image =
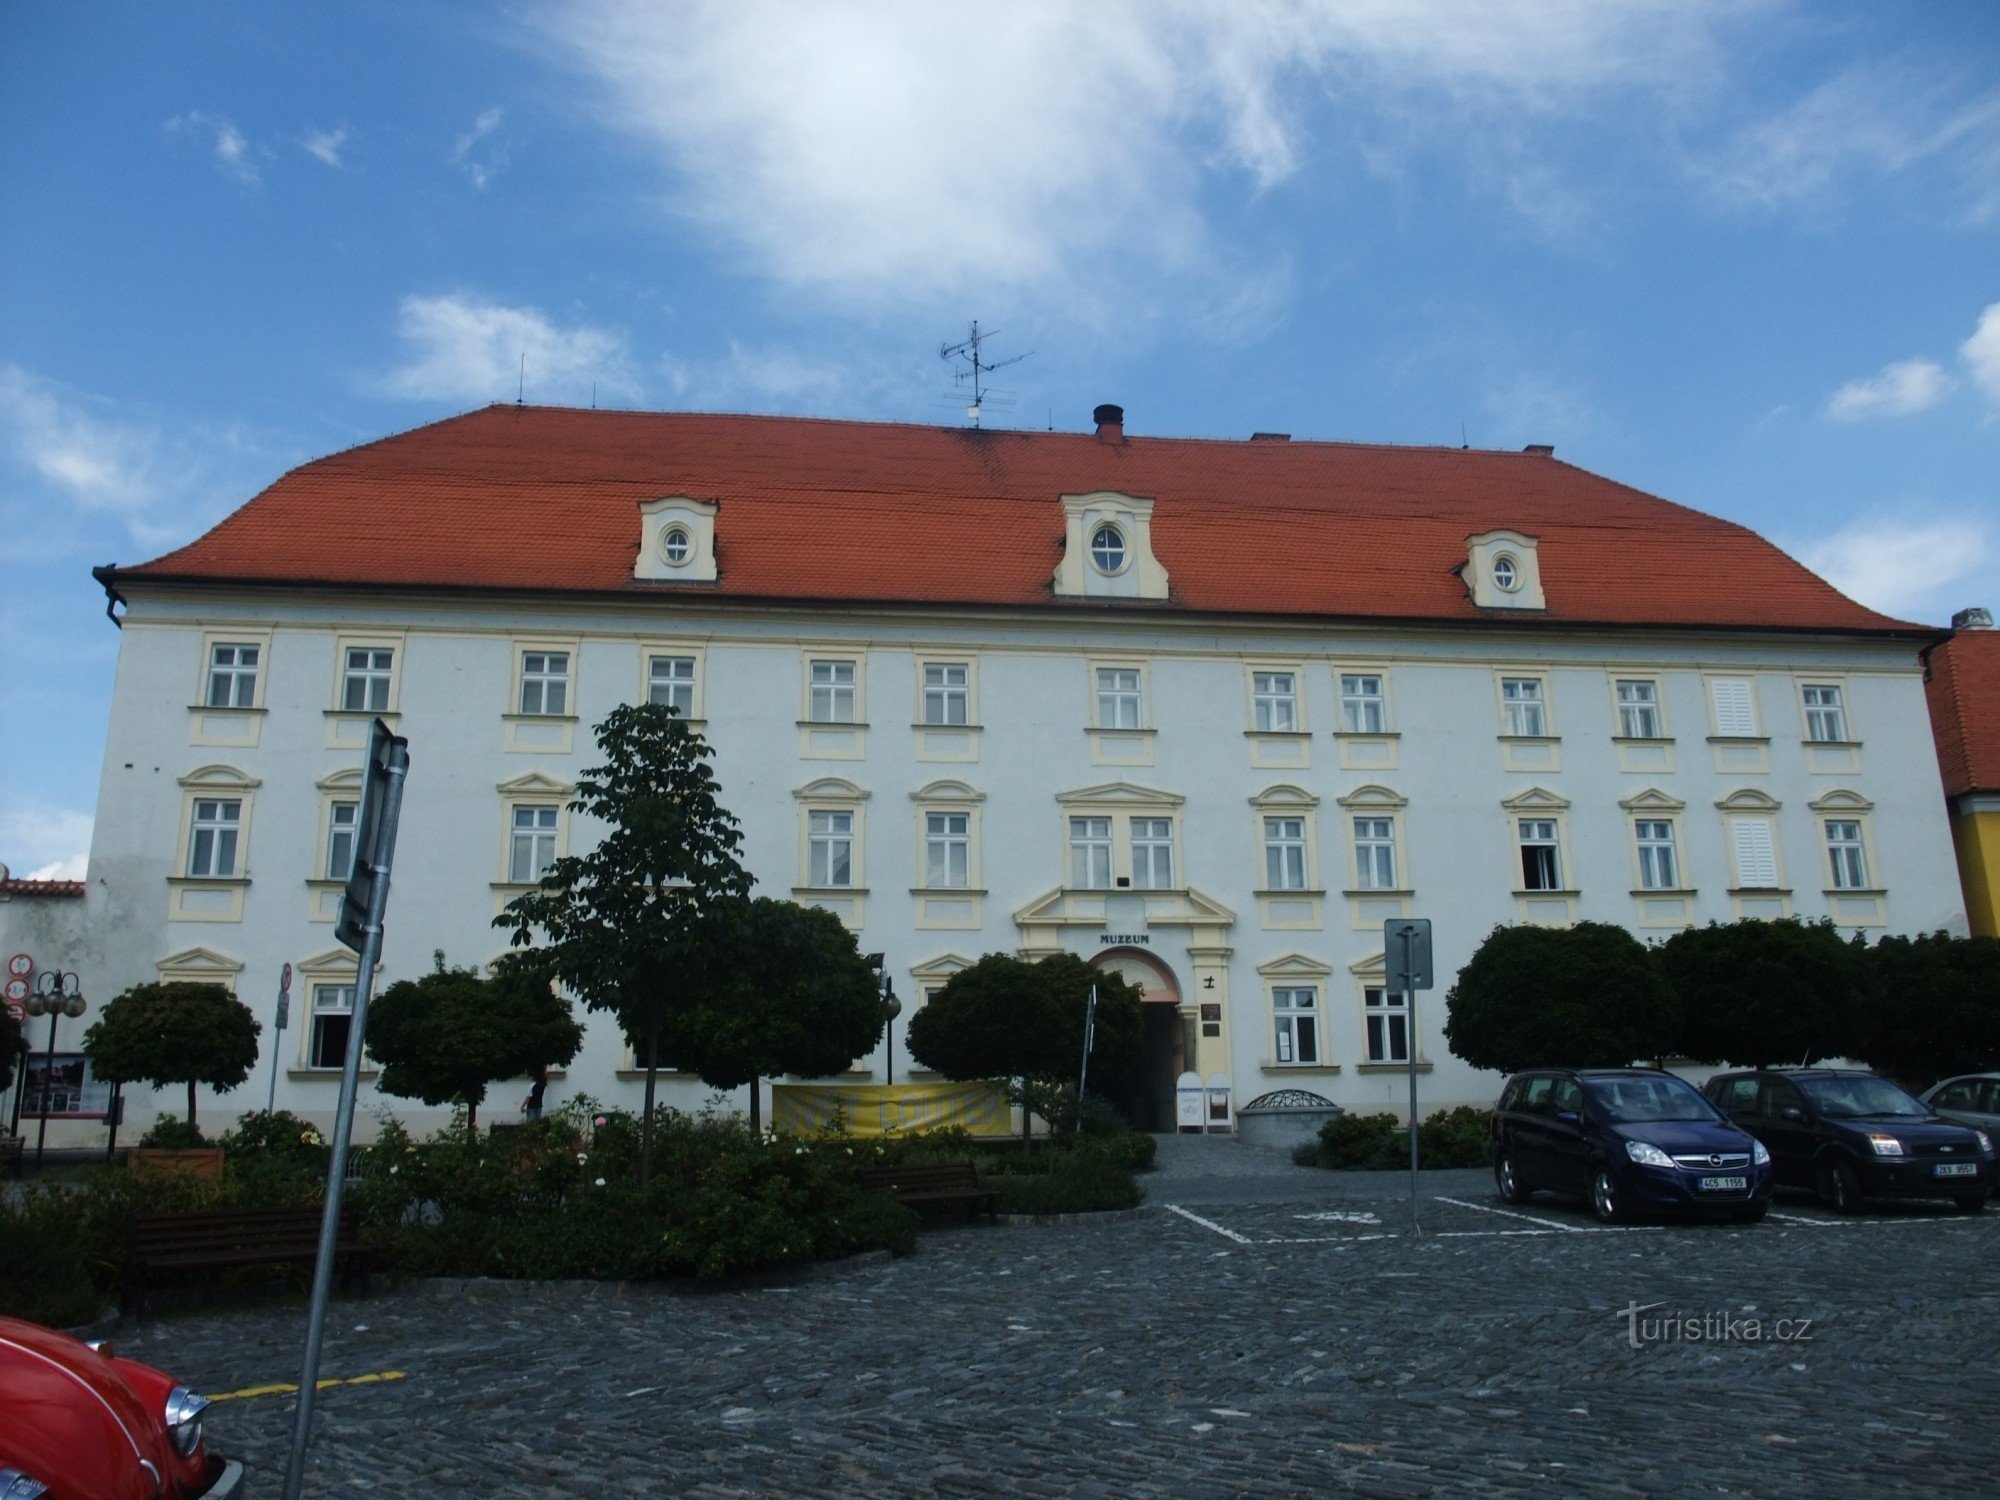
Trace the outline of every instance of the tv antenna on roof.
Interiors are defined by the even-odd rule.
[[[972,400],[965,410],[975,427],[979,426],[983,406],[988,396],[998,394],[985,389],[982,376],[1028,358],[1034,351],[995,362],[985,362],[982,357],[982,344],[997,335],[997,331],[982,333],[976,320],[971,323],[968,339],[955,344],[940,345],[940,358],[954,365],[954,382],[961,390],[969,380],[972,387]]]

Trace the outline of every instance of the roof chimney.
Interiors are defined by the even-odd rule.
[[[1124,442],[1124,412],[1122,407],[1114,404],[1100,404],[1093,409],[1093,420],[1096,425],[1096,434],[1099,441],[1111,444],[1120,444]]]
[[[1554,446],[1550,444],[1527,444],[1523,450],[1526,454],[1542,456],[1552,456],[1554,452]]]
[[[1254,442],[1289,442],[1292,434],[1286,433],[1257,431],[1252,433],[1250,440]]]
[[[1959,610],[1952,617],[1951,624],[1954,631],[1971,630],[1993,630],[1993,620],[1991,612],[1988,608],[1975,606]]]

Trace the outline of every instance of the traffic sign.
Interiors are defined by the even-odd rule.
[[[1395,992],[1433,989],[1432,939],[1430,919],[1388,919],[1384,925],[1384,959],[1387,988]]]
[[[10,999],[6,1004],[7,1013],[18,1024],[24,1023],[26,1019],[26,1011],[24,1006]]]
[[[33,973],[34,961],[28,953],[16,953],[8,960],[7,971],[11,976],[25,978]]]
[[[11,978],[6,983],[4,991],[6,999],[10,1002],[24,1001],[29,995],[29,982],[24,978]]]

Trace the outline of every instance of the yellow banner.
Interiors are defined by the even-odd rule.
[[[879,1137],[947,1127],[960,1127],[976,1135],[1009,1135],[1013,1118],[1001,1087],[995,1083],[948,1083],[866,1086],[772,1084],[772,1128],[778,1132],[807,1133],[839,1125],[856,1137]]]

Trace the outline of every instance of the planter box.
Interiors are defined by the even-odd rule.
[[[178,1150],[169,1150],[135,1147],[125,1153],[127,1169],[135,1178],[179,1176],[219,1181],[223,1175],[225,1152],[221,1147],[194,1148]]]

